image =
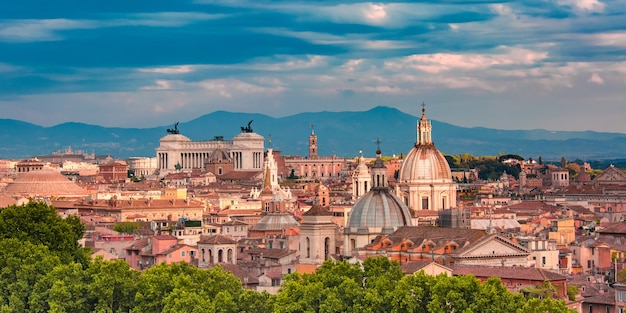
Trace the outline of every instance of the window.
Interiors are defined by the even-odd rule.
[[[181,257],[185,257],[186,253],[187,252],[183,250],[182,252],[181,250]]]
[[[544,256],[542,256],[542,265],[544,265],[545,267],[546,263],[546,257]]]
[[[172,258],[172,254],[170,254],[172,253],[168,254],[168,258]]]
[[[626,301],[626,290],[620,290],[618,291],[617,292],[617,300],[621,302],[622,302]]]

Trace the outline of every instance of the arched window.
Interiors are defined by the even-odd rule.
[[[306,237],[305,239],[306,255],[307,258],[310,258],[310,241],[309,237]]]
[[[202,262],[206,262],[205,253],[205,249],[203,248],[202,250],[201,248]]]
[[[218,263],[223,263],[223,251],[224,250],[220,249],[218,251]]]
[[[234,265],[233,258],[233,251],[232,249],[228,249],[227,252],[227,262],[229,263],[233,263]]]
[[[214,263],[213,255],[212,251],[213,253],[212,249],[210,249],[208,250],[209,256],[209,263],[212,264]]]
[[[324,241],[324,258],[325,260],[329,259],[330,249],[330,238],[328,237],[326,237]]]

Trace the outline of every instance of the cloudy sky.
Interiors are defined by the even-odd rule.
[[[107,126],[152,127],[187,121],[217,110],[260,113],[278,117],[304,112],[331,111],[363,111],[383,104],[417,116],[425,101],[430,118],[457,125],[512,129],[588,130],[626,132],[626,0],[548,0],[502,1],[461,0],[400,2],[230,0],[226,1],[186,1],[152,0],[148,1],[22,0],[3,2],[0,11],[0,116],[48,126],[71,121]]]

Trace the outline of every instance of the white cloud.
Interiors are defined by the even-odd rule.
[[[257,94],[274,94],[279,93],[285,90],[285,88],[281,86],[265,86],[257,85],[234,79],[216,79],[212,80],[205,80],[195,84],[210,94],[226,98],[232,98],[240,95]]]
[[[582,13],[599,13],[603,12],[605,8],[605,4],[597,0],[556,0],[559,5],[571,7],[577,12]]]
[[[597,45],[604,46],[626,47],[626,32],[613,32],[609,33],[604,33],[584,35],[582,37]]]
[[[91,29],[108,27],[129,26],[172,27],[178,27],[201,21],[221,18],[225,16],[221,14],[211,14],[192,12],[159,12],[157,13],[150,13],[130,15],[130,18],[107,20],[75,20],[63,18],[51,19],[16,19],[0,21],[0,41],[13,42],[55,41],[64,40],[61,31],[77,29]]]
[[[143,90],[169,90],[173,89],[177,86],[183,85],[183,82],[181,81],[160,80],[156,80],[152,86],[147,86],[140,88]]]
[[[218,19],[228,16],[224,14],[210,14],[199,12],[158,12],[156,13],[142,13],[130,15],[130,18],[116,19],[104,22],[102,26],[108,26],[112,27],[117,26],[139,26],[162,27],[179,27],[202,21]]]
[[[511,15],[513,11],[510,6],[502,4],[492,4],[488,6],[491,10],[491,11],[496,13],[500,15],[504,15],[506,16]]]
[[[459,69],[464,70],[471,70],[486,69],[494,66],[511,65],[532,65],[548,57],[548,52],[538,51],[533,51],[528,49],[512,47],[501,47],[492,54],[476,54],[472,53],[466,54],[437,53],[433,54],[417,54],[386,62],[385,66],[394,70],[400,70],[407,67],[412,68],[428,73],[437,73]],[[498,50],[503,53],[497,54]]]
[[[140,72],[150,73],[169,74],[182,74],[189,73],[195,71],[199,68],[201,68],[199,66],[191,65],[179,65],[177,66],[162,67],[150,68],[142,68],[137,70]]]
[[[588,83],[589,82],[601,85],[604,84],[604,81],[602,77],[596,73],[595,73],[588,79]]]
[[[0,63],[0,73],[3,72],[13,72],[18,71],[22,69],[21,67],[8,64],[4,63]]]
[[[18,42],[41,41],[54,41],[62,39],[58,32],[59,31],[74,29],[84,29],[95,28],[97,24],[92,21],[63,19],[43,19],[39,20],[33,19],[25,19],[23,20],[7,20],[0,22],[0,41]]]

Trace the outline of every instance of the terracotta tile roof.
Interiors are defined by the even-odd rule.
[[[523,201],[519,203],[503,206],[501,210],[503,212],[515,212],[520,213],[536,211],[555,213],[556,212],[560,212],[560,208],[558,206],[547,204],[541,201],[536,201]]]
[[[406,239],[411,240],[416,245],[420,244],[426,240],[434,241],[439,246],[440,246],[450,241],[454,241],[462,247],[467,243],[472,243],[488,234],[483,230],[451,228],[446,228],[430,226],[404,226],[399,228],[394,232],[385,238],[392,241],[394,245],[399,243]],[[381,237],[374,241],[377,242],[383,237]]]
[[[453,270],[453,275],[473,275],[476,277],[497,277],[509,279],[529,280],[538,282],[549,281],[566,280],[566,276],[553,272],[537,268],[511,267],[472,266],[470,265],[453,265],[449,267]]]
[[[602,234],[626,234],[626,222],[623,222],[619,223],[613,223],[607,224],[609,223],[603,223],[600,228],[598,226],[597,232],[601,233]]]
[[[240,215],[259,215],[263,212],[262,211],[259,207],[259,209],[227,209],[229,208],[221,210],[216,214],[219,216]]]
[[[218,225],[221,226],[233,226],[246,225],[250,225],[246,223],[238,220],[231,220],[231,221]]]
[[[251,255],[261,255],[265,258],[274,259],[279,259],[288,256],[288,255],[296,253],[296,251],[295,250],[283,249],[271,249],[257,248],[253,248],[245,251]]]
[[[4,208],[12,205],[16,205],[17,203],[17,202],[14,198],[7,195],[1,195],[0,193],[0,208]]]
[[[269,271],[271,272],[267,272],[266,275],[267,276],[272,279],[281,279],[283,278],[283,274],[281,272],[275,271]]]
[[[197,250],[196,247],[187,245],[185,244],[177,244],[159,253],[153,255],[166,255],[170,253],[174,252],[186,247],[190,248],[193,250]]]
[[[128,250],[140,250],[148,246],[149,245],[149,241],[148,238],[144,238],[135,241],[125,249]]]
[[[259,283],[259,281],[257,277],[251,274],[239,266],[235,264],[225,263],[221,263],[219,264],[209,264],[207,268],[210,269],[218,266],[231,273],[235,276],[241,281],[243,285],[255,285]]]
[[[319,204],[320,203],[315,203],[310,209],[302,214],[302,216],[332,216],[333,214],[329,207],[324,207]]]
[[[231,238],[221,235],[212,235],[210,236],[201,236],[200,241],[199,239],[198,244],[235,244],[238,242]]]
[[[615,292],[614,290],[610,290],[597,296],[586,298],[582,301],[585,304],[601,304],[613,306],[615,305]]]
[[[237,171],[233,170],[220,176],[215,177],[219,180],[250,180],[255,178],[263,173],[263,171]]]
[[[416,272],[418,272],[425,267],[434,262],[431,260],[418,260],[416,261],[412,261],[402,265],[401,270],[406,274],[412,274]]]

